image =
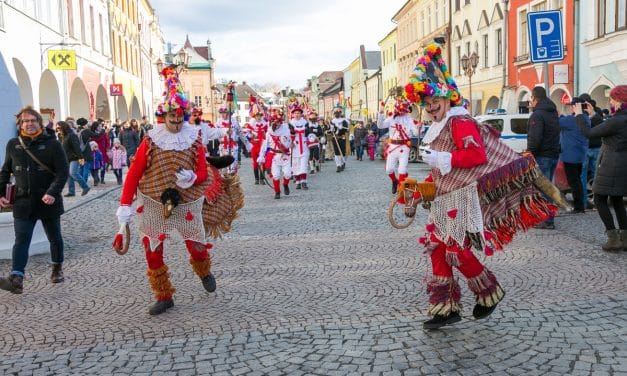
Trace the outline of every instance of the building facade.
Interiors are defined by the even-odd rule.
[[[420,2],[416,0],[408,0],[396,14],[392,17],[392,21],[397,24],[397,63],[398,81],[402,87],[408,82],[410,74],[415,66],[417,60],[422,53],[418,31],[419,27],[417,16],[417,6]]]
[[[399,85],[398,78],[397,47],[397,37],[398,35],[397,28],[395,28],[387,34],[378,44],[381,52],[381,82],[382,80],[381,89],[383,94],[382,97],[386,98],[392,89]]]
[[[569,111],[567,104],[574,95],[574,11],[574,0],[510,0],[508,16],[507,87],[504,94],[504,105],[508,112],[529,112],[528,103],[531,90],[536,86],[548,87],[547,94],[556,105],[560,114]],[[529,40],[527,20],[527,13],[534,11],[543,11],[546,10],[560,10],[562,14],[564,45],[564,61],[550,62],[547,65],[548,82],[545,82],[544,64],[531,64],[529,57]]]
[[[504,83],[506,63],[504,57],[505,14],[502,0],[485,0],[487,1],[461,2],[453,2],[451,24],[453,25],[451,38],[452,56],[452,61],[449,65],[455,80],[463,97],[470,101],[470,109],[473,115],[485,113],[488,109],[498,109]],[[478,55],[477,66],[472,71],[472,75],[470,69],[464,71],[462,64],[462,58],[471,56],[472,52]]]
[[[617,85],[626,84],[627,78],[627,0],[595,0],[590,2],[582,1],[577,1],[575,18],[576,32],[576,40],[575,45],[577,49],[575,67],[575,92],[578,94],[588,92],[600,108],[608,108],[609,104],[608,97],[610,89]],[[593,3],[594,7],[592,11],[589,3]]]

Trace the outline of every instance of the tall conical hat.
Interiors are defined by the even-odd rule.
[[[410,101],[418,105],[424,106],[423,97],[444,97],[450,100],[452,106],[459,106],[462,102],[462,98],[455,82],[450,73],[442,56],[442,51],[439,44],[432,43],[425,48],[423,56],[418,60],[417,64],[409,78],[409,82],[405,87],[404,96]]]

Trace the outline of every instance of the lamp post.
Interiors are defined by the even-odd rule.
[[[478,64],[479,59],[479,55],[474,51],[470,56],[464,54],[461,60],[462,68],[465,74],[469,79],[469,112],[473,115],[472,108],[472,77]]]

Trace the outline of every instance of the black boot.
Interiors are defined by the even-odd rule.
[[[341,172],[341,166],[337,166],[336,172],[338,173]]]
[[[284,189],[284,193],[285,195],[289,195],[290,194],[290,190],[288,184],[285,184],[283,185]]]
[[[393,181],[392,184],[392,193],[395,194],[397,193],[398,183],[398,181]]]
[[[280,192],[275,192],[275,194],[274,198],[276,199],[280,199]]]
[[[253,184],[258,185],[260,184],[260,180],[259,171],[258,169],[254,169],[254,173],[255,183]]]
[[[440,315],[436,314],[432,319],[428,320],[423,323],[423,329],[437,329],[443,326],[455,323],[461,321],[461,318],[458,312],[452,312],[447,315]]]
[[[296,187],[295,188],[297,189],[301,189],[301,183],[296,183]]]
[[[23,276],[12,274],[7,277],[0,277],[0,289],[8,291],[14,294],[22,294],[23,290]]]
[[[167,309],[172,308],[174,305],[172,298],[168,300],[159,300],[152,305],[149,309],[148,313],[151,315],[158,315],[165,312]]]
[[[52,283],[60,283],[64,281],[64,277],[62,269],[62,264],[53,264],[52,267],[52,273],[50,278],[51,282]]]
[[[344,162],[341,166],[341,171],[344,171],[345,169],[345,164]]]
[[[301,183],[302,189],[304,190],[308,190],[308,186],[306,182],[302,182],[304,183]]]
[[[216,280],[212,273],[201,279],[203,287],[204,287],[206,291],[210,292],[214,292],[216,289]]]
[[[473,317],[476,319],[482,319],[488,317],[495,309],[497,305],[497,304],[494,305],[490,307],[488,307],[478,304],[477,303],[473,309]]]
[[[210,156],[206,157],[207,162],[218,169],[221,169],[229,166],[235,161],[234,157],[229,155],[225,155],[225,156],[216,157]]]

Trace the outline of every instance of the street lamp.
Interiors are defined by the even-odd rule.
[[[479,59],[479,55],[475,52],[474,52],[468,57],[465,53],[461,59],[462,68],[465,74],[469,79],[469,111],[472,116],[472,77],[478,64]]]

